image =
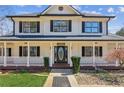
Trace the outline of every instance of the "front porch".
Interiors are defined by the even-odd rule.
[[[62,46],[66,46],[67,48],[65,54],[67,58],[66,60],[66,64],[68,67],[72,67],[71,57],[73,56],[77,56],[81,57],[81,61],[80,62],[81,66],[94,66],[118,66],[118,63],[115,59],[115,62],[111,62],[111,63],[106,61],[105,58],[108,52],[109,52],[116,48],[116,49],[119,47],[124,48],[124,44],[121,40],[120,42],[114,41],[1,41],[0,44],[0,66],[7,67],[13,66],[17,67],[21,66],[26,67],[31,67],[33,66],[42,67],[44,66],[44,62],[43,58],[45,57],[49,57],[50,67],[53,67],[58,66],[54,64],[56,64],[56,57],[55,48],[57,46],[61,47]],[[93,55],[89,57],[85,56],[82,56],[82,46],[91,46],[93,50],[92,49]],[[95,47],[97,46],[101,46],[102,48],[102,56],[95,56]],[[23,51],[20,52],[20,46],[23,47],[27,47],[24,49],[26,50],[22,49]],[[58,62],[57,64],[63,65],[63,61],[57,61]],[[39,47],[39,51],[37,48],[34,47]],[[33,49],[31,48],[32,46],[33,48]],[[22,54],[19,53],[23,52],[22,53]],[[35,49],[36,51],[34,51]]]

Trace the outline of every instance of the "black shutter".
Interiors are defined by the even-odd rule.
[[[99,51],[100,53],[100,57],[102,57],[102,47],[101,46]]]
[[[99,28],[101,34],[102,32],[102,22],[99,22]]]
[[[22,22],[20,20],[19,25],[19,32],[22,33]]]
[[[9,51],[8,56],[11,56],[11,48],[7,48],[9,49],[8,51],[8,53]]]
[[[85,30],[85,22],[82,22],[82,31],[84,34]]]
[[[53,20],[50,20],[50,32],[53,32]]]
[[[19,56],[22,56],[22,46],[20,46],[19,49]]]
[[[37,22],[37,31],[39,34],[40,30],[40,22]]]
[[[85,54],[85,47],[82,47],[82,55],[84,58]]]
[[[72,20],[69,20],[69,32],[73,31],[72,30]]]
[[[41,47],[37,46],[37,56],[40,56],[40,48]]]

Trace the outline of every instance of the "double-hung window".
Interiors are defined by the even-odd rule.
[[[53,28],[53,32],[69,32],[69,22],[70,24],[69,20],[53,20],[53,25],[52,23]]]
[[[93,55],[93,47],[91,46],[83,46],[82,49],[82,56],[85,57],[92,57]],[[95,49],[95,56],[98,57],[102,57],[102,52],[103,50],[101,46],[96,46]]]
[[[12,48],[6,48],[6,56],[9,56],[9,58],[12,54]],[[4,51],[5,52],[4,48],[0,48],[0,56],[4,56],[5,55]]]
[[[23,56],[24,57],[28,56],[28,47],[26,46],[20,46],[19,49],[19,56]]]
[[[89,33],[99,33],[100,31],[100,22],[85,22],[84,25],[85,23],[84,28],[84,32]]]
[[[39,46],[31,46],[30,49],[30,56],[36,57],[34,56],[40,56],[39,52],[40,53],[39,47],[40,48]]]
[[[102,47],[100,46],[96,46],[95,49],[95,56],[98,57],[102,57]]]
[[[38,46],[30,46],[30,56],[35,57],[36,56],[40,56],[40,47]],[[19,49],[19,55],[22,56],[26,56],[24,57],[28,56],[28,47],[26,46],[20,46]]]
[[[38,29],[39,31],[38,26],[39,28],[39,22],[22,22],[22,31],[20,32],[27,33],[35,33],[39,32]]]

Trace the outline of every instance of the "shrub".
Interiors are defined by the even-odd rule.
[[[76,57],[75,56],[71,57],[71,58],[73,66],[73,73],[78,73],[80,70],[80,57]]]
[[[23,69],[19,70],[19,73],[26,73],[30,72],[26,69]]]
[[[49,67],[49,57],[44,57],[44,66],[47,70]]]
[[[113,62],[118,61],[120,66],[120,70],[121,70],[124,64],[124,49],[122,48],[118,48],[116,49],[115,49],[108,53],[106,59],[108,62]]]

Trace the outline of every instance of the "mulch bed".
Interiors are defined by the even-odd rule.
[[[101,86],[103,85],[106,86],[104,85],[109,86],[124,86],[124,72],[123,74],[124,71],[123,70],[119,71],[121,70],[115,71],[116,70],[112,71],[114,70],[108,71],[102,71],[98,72],[91,70],[82,70],[79,74],[75,75],[75,77],[79,85],[95,86],[98,85],[96,86],[100,85],[98,86],[102,85]]]

